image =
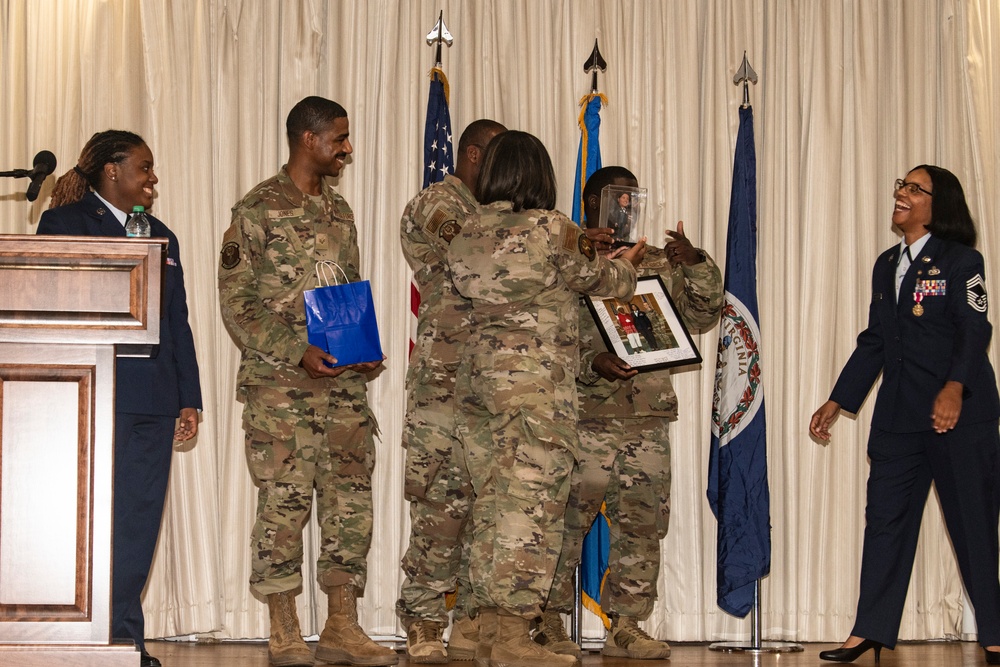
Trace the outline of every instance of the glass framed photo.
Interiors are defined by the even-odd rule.
[[[585,296],[587,305],[609,350],[614,353],[640,372],[659,368],[702,363],[702,357],[659,276],[639,277],[633,297],[628,300]]]
[[[600,214],[601,226],[613,229],[614,242],[611,247],[616,247],[624,245],[633,245],[638,240],[640,227],[644,228],[644,219],[647,190],[643,188],[615,185],[609,185],[602,188]]]

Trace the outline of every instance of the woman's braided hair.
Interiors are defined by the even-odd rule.
[[[57,180],[51,197],[50,208],[78,202],[91,188],[96,189],[99,184],[104,167],[107,163],[120,163],[125,159],[131,149],[145,143],[142,137],[132,132],[119,130],[107,130],[93,135],[84,147],[76,165]]]

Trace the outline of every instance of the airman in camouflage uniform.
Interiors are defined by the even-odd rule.
[[[474,193],[482,153],[491,138],[506,128],[493,121],[483,119],[471,123],[459,140],[456,173],[424,189],[408,204],[402,216],[400,234],[402,250],[412,269],[421,296],[415,344],[410,354],[407,378],[407,408],[402,441],[407,450],[404,491],[410,503],[411,530],[409,544],[400,564],[406,576],[395,608],[407,631],[407,652],[411,664],[473,659],[477,629],[469,599],[467,533],[464,529],[471,506],[473,491],[461,446],[455,434],[455,373],[459,364],[459,352],[468,332],[471,303],[456,291],[446,259],[448,246],[478,206]],[[441,638],[448,621],[445,593],[455,590],[454,624],[447,651]]]
[[[322,363],[337,360],[307,342],[303,292],[316,286],[315,263],[330,260],[340,265],[350,281],[360,280],[357,234],[352,210],[327,177],[337,176],[351,150],[346,112],[334,102],[311,96],[295,106],[287,118],[291,158],[278,174],[253,188],[233,209],[232,224],[225,233],[220,257],[219,286],[222,315],[242,351],[237,383],[244,410],[248,466],[258,486],[257,518],[251,535],[251,588],[267,597],[271,619],[270,658],[274,665],[313,665],[312,657],[301,636],[293,598],[301,585],[302,535],[315,491],[321,544],[316,576],[330,597],[330,615],[315,656],[322,660],[373,665],[396,664],[396,653],[373,643],[357,626],[355,598],[365,590],[367,557],[372,531],[371,475],[374,468],[376,421],[366,401],[366,374],[382,362],[330,368]]]
[[[488,202],[452,242],[447,255],[457,290],[473,302],[472,326],[458,373],[459,429],[476,493],[473,509],[470,578],[482,621],[480,647],[488,646],[489,654],[477,651],[477,659],[492,665],[572,665],[576,659],[554,655],[530,641],[527,624],[542,612],[562,545],[563,518],[570,487],[570,475],[577,450],[577,402],[574,382],[579,362],[577,311],[578,292],[628,298],[634,289],[635,272],[630,261],[601,258],[578,226],[556,210],[532,210],[555,203],[555,183],[546,151],[536,138],[521,132],[506,132],[491,141],[479,181],[481,201]],[[637,263],[643,249],[640,243],[629,255]],[[518,172],[512,154],[529,167]],[[536,175],[530,168],[545,158]]]
[[[611,526],[609,571],[601,597],[602,610],[613,620],[603,654],[634,659],[661,659],[669,656],[670,646],[647,636],[635,623],[648,617],[656,599],[660,560],[660,541],[666,536],[669,518],[670,470],[669,422],[678,418],[678,403],[669,368],[638,373],[606,348],[589,309],[582,302],[578,310],[581,333],[581,370],[577,382],[581,414],[579,429],[581,447],[574,474],[567,516],[563,550],[538,639],[547,645],[558,643],[570,653],[579,650],[566,638],[559,613],[569,613],[574,605],[573,573],[580,561],[583,539],[605,501]],[[712,327],[717,321],[723,304],[723,280],[717,265],[704,251],[693,248],[680,227],[664,249],[650,247],[638,269],[639,277],[660,276],[688,329],[692,332]],[[621,167],[608,167],[593,174],[584,192],[587,221],[598,220],[601,188],[609,184],[636,186],[635,177]],[[612,365],[609,372],[601,362]]]

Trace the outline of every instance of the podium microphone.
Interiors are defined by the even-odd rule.
[[[31,180],[26,192],[26,198],[30,203],[37,199],[42,185],[46,178],[55,171],[57,161],[55,156],[51,151],[43,150],[36,154],[33,161],[33,168],[27,175]]]

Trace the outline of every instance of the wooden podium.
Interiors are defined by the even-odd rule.
[[[159,339],[160,301],[166,239],[0,235],[0,608],[0,667],[70,666],[137,667],[141,658],[136,647],[110,644],[110,621],[115,345],[155,345]]]

